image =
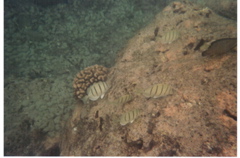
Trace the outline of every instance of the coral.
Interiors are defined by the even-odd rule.
[[[101,81],[105,81],[107,77],[108,71],[109,70],[105,67],[100,65],[94,65],[89,67],[88,67],[78,73],[74,80],[73,86],[75,89],[75,93],[76,97],[80,99],[84,97],[86,94],[86,92],[87,88],[95,82]]]

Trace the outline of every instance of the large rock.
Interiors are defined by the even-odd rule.
[[[85,106],[81,103],[77,104],[73,115],[62,134],[59,144],[62,156],[173,156],[236,156],[237,132],[236,98],[237,72],[237,56],[234,50],[229,49],[226,53],[212,57],[206,56],[202,57],[202,52],[207,49],[212,42],[223,38],[236,38],[236,23],[225,18],[220,17],[211,10],[207,8],[203,9],[191,3],[183,2],[173,2],[157,15],[154,21],[145,28],[139,31],[134,38],[131,39],[126,47],[121,51],[115,65],[110,70],[107,82],[111,85],[111,87],[104,98],[91,103]],[[172,86],[175,90],[173,95],[155,99],[151,98],[146,98],[141,94],[143,90],[157,83],[166,83]],[[133,123],[122,126],[119,123],[121,115],[125,112],[136,108],[142,110],[142,115],[136,119]],[[179,38],[169,44],[163,44],[161,37],[170,30],[176,30],[179,34]],[[123,105],[117,105],[113,104],[114,100],[124,94],[130,94],[134,96],[133,100]]]
[[[223,1],[215,0],[208,1],[202,0],[193,0],[193,1],[198,3],[199,4],[203,6],[207,6],[213,10],[220,15],[234,20],[237,20],[237,0],[221,0]]]

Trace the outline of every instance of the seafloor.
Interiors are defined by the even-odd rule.
[[[207,50],[211,44],[220,40],[236,39],[237,28],[235,18],[229,11],[225,17],[220,16],[223,12],[216,10],[220,15],[216,14],[214,10],[187,1],[175,2],[171,3],[155,16],[154,20],[149,24],[148,23],[155,13],[145,14],[150,10],[159,11],[166,3],[151,1],[155,5],[149,6],[143,2],[130,5],[123,1],[107,1],[109,6],[103,5],[99,12],[92,12],[97,8],[90,4],[74,1],[62,1],[57,7],[41,8],[45,5],[37,0],[35,5],[43,5],[41,6],[20,7],[19,12],[15,11],[14,3],[7,3],[9,10],[5,15],[5,49],[4,112],[4,143],[5,155],[33,155],[90,156],[236,156],[237,146],[237,48],[232,48],[223,53],[203,56],[202,53]],[[95,64],[102,65],[109,68],[107,83],[111,86],[104,98],[85,104],[74,98],[73,80],[78,71]],[[163,83],[171,85],[174,90],[173,94],[165,97],[157,98],[146,98],[140,92],[156,83]],[[133,109],[141,109],[142,113],[133,123],[121,126],[118,119],[122,114]],[[133,95],[133,101],[117,106],[111,102],[125,94]],[[168,32],[174,30],[180,34],[173,42],[164,44],[162,38]],[[230,11],[234,0],[218,4],[224,9]],[[220,46],[214,49],[217,53],[226,48]],[[147,24],[149,25],[139,31],[136,30]],[[67,16],[62,10],[67,11]],[[117,7],[112,7],[113,3]],[[102,4],[98,2],[97,6]]]

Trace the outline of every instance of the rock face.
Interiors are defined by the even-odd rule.
[[[236,92],[237,86],[237,57],[236,50],[230,50],[223,54],[212,57],[206,56],[202,56],[202,52],[209,48],[205,47],[212,42],[224,38],[236,38],[236,24],[232,21],[217,15],[211,10],[207,8],[203,9],[191,3],[183,2],[173,2],[157,15],[155,20],[145,28],[138,32],[136,36],[130,40],[127,46],[121,51],[115,65],[110,70],[108,77],[108,81],[111,87],[103,99],[85,105],[78,103],[74,112],[65,129],[62,133],[60,147],[60,156],[165,156],[236,156],[237,132],[237,111],[236,113],[237,102]],[[172,95],[159,98],[147,98],[142,95],[142,91],[157,83],[162,83],[171,85],[174,90]],[[134,109],[140,109],[142,113],[133,123],[122,126],[120,124],[120,116],[124,113]],[[160,41],[163,35],[172,30],[177,30],[179,33],[179,38],[170,44],[164,44]],[[122,105],[113,105],[112,101],[126,94],[132,94],[133,100]]]
[[[198,4],[203,6],[207,6],[215,11],[216,13],[225,17],[228,18],[235,20],[237,19],[237,1],[235,0],[226,0],[222,1],[216,0],[207,1],[199,0],[194,0],[192,1],[198,3]]]

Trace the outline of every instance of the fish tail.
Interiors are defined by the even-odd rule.
[[[140,95],[143,93],[142,89],[138,88],[137,87],[134,91],[133,89],[133,93],[139,96]]]
[[[84,104],[88,104],[89,102],[89,97],[87,95],[85,96],[80,100],[82,100]]]

